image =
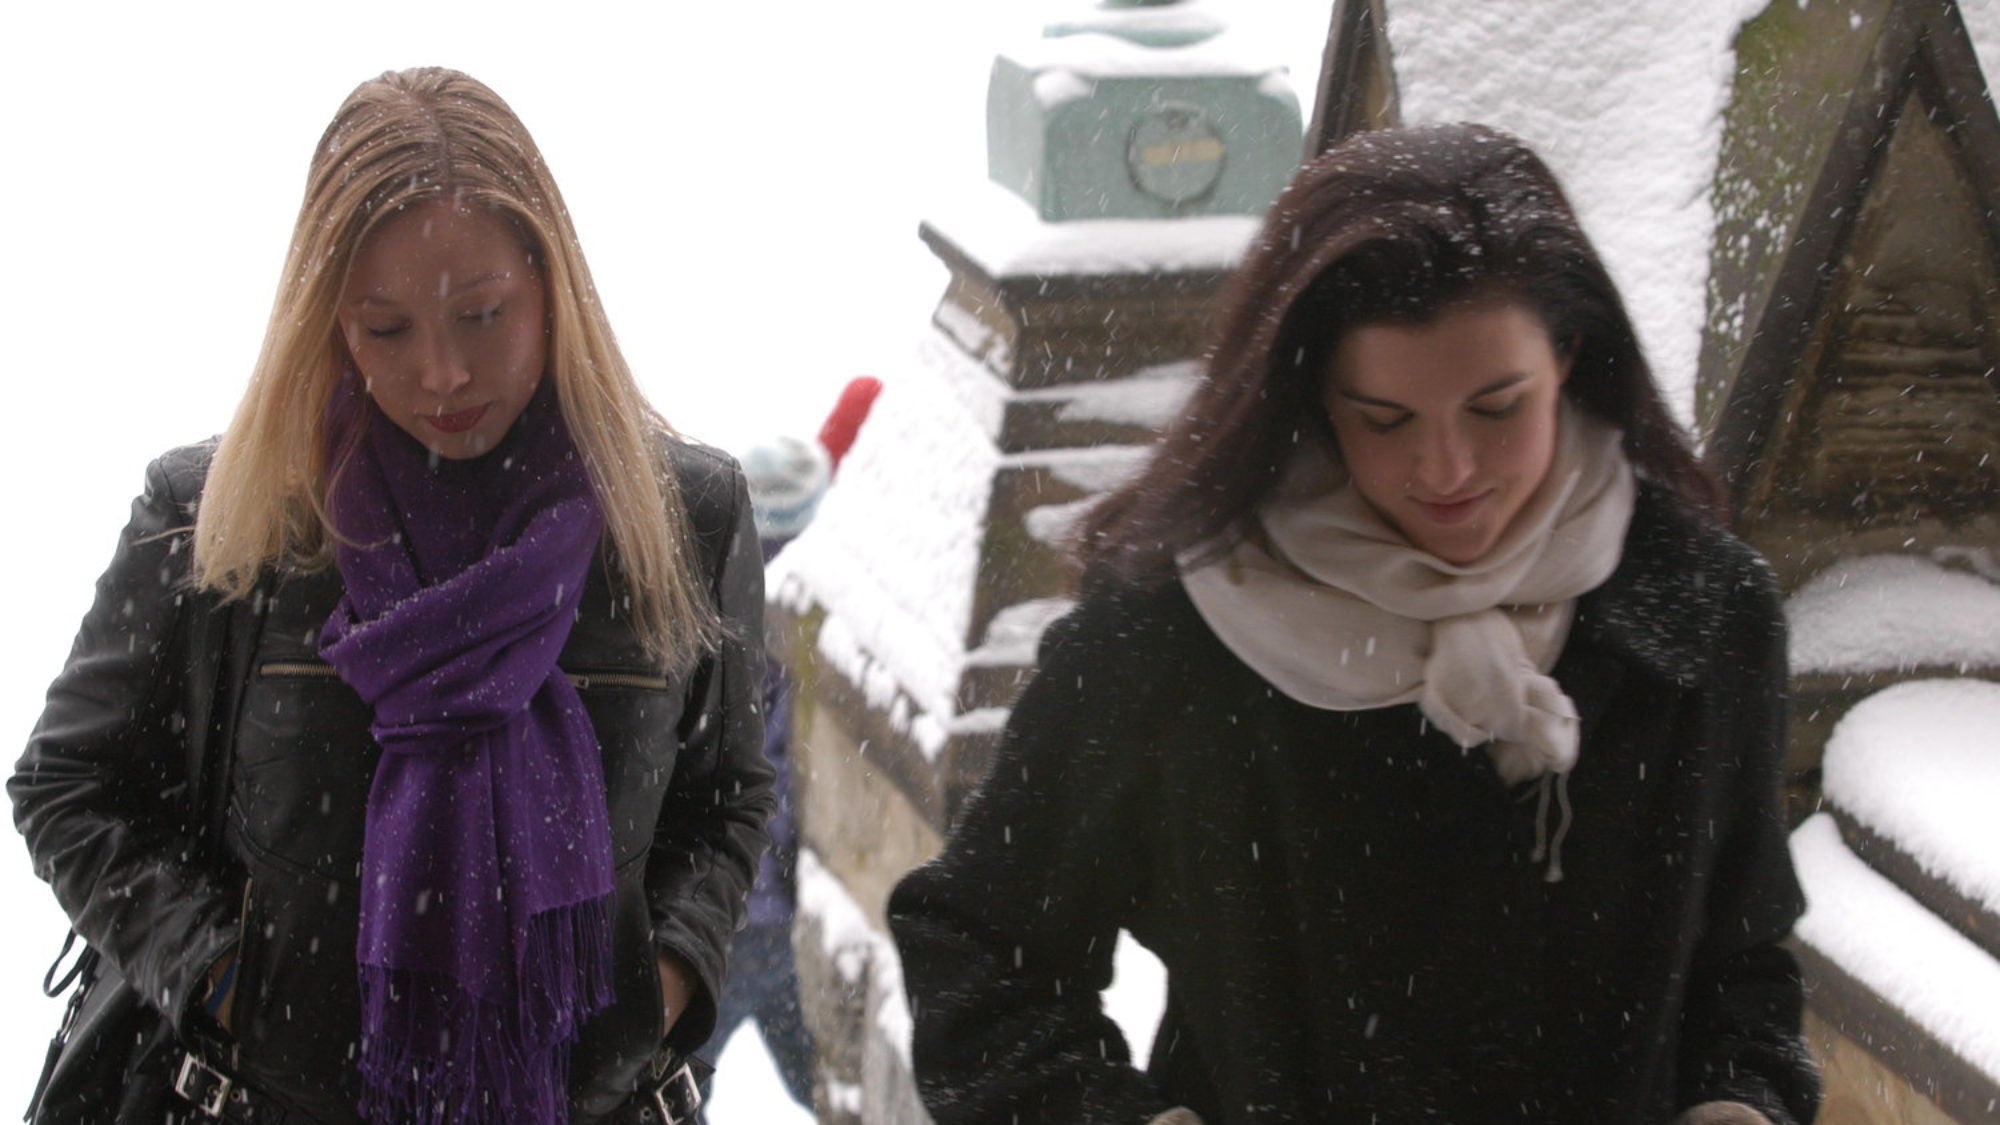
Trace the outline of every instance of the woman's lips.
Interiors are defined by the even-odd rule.
[[[1482,492],[1465,498],[1445,501],[1426,501],[1412,498],[1412,502],[1432,522],[1443,525],[1454,525],[1470,520],[1490,493]]]
[[[425,414],[419,416],[430,426],[445,434],[456,434],[474,428],[483,417],[491,404],[487,404],[466,410],[447,414]]]

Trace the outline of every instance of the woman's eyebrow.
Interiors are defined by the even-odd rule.
[[[1527,372],[1517,372],[1502,377],[1477,390],[1468,396],[1468,401],[1485,397],[1508,389],[1530,378]]]
[[[1373,397],[1343,388],[1336,388],[1335,393],[1345,399],[1360,405],[1404,411],[1409,411],[1409,407],[1395,401]]]
[[[1482,398],[1506,390],[1527,380],[1530,376],[1524,372],[1515,372],[1501,377],[1485,385],[1466,396],[1467,401]],[[1346,388],[1335,388],[1335,393],[1341,397],[1360,405],[1407,411],[1409,407],[1396,401],[1363,394]]]
[[[1529,379],[1529,374],[1525,372],[1515,372],[1496,379],[1466,396],[1466,401],[1472,401],[1507,390]],[[1359,405],[1407,412],[1412,408],[1393,400],[1378,398],[1344,388],[1335,388],[1335,394]]]
[[[493,281],[506,279],[512,276],[511,271],[490,271],[478,275],[452,286],[447,292],[446,296],[455,296],[477,287]]]
[[[446,290],[439,295],[446,298],[454,297],[485,284],[512,277],[511,271],[490,271],[454,284],[447,276],[440,287]],[[348,303],[355,306],[393,306],[400,303],[394,299],[374,292],[359,297]]]

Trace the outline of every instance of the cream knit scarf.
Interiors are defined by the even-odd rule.
[[[1343,472],[1314,446],[1303,446],[1274,499],[1259,508],[1257,532],[1216,563],[1182,571],[1183,586],[1208,626],[1244,663],[1290,697],[1315,708],[1348,711],[1416,702],[1426,717],[1464,748],[1485,745],[1500,776],[1509,783],[1570,771],[1579,756],[1576,706],[1547,673],[1557,661],[1574,615],[1575,598],[1603,583],[1618,565],[1637,490],[1616,429],[1563,399],[1556,448],[1545,479],[1487,555],[1467,565],[1453,565],[1413,546],[1349,485]]]

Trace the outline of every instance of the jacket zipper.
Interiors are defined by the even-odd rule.
[[[628,673],[569,673],[564,673],[579,690],[586,690],[594,686],[640,688],[644,689],[665,690],[672,686],[666,677]]]
[[[258,667],[258,676],[263,677],[330,677],[337,678],[337,674],[329,664],[306,662],[269,662]]]
[[[671,685],[667,677],[628,673],[566,673],[571,683],[580,690],[587,690],[595,686],[608,687],[625,687],[660,690],[667,690]],[[304,677],[337,678],[337,673],[329,664],[310,662],[270,662],[260,666],[257,673],[262,677]]]

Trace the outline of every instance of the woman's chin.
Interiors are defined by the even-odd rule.
[[[1497,537],[1488,534],[1483,524],[1470,524],[1441,528],[1403,528],[1404,533],[1414,546],[1451,565],[1466,566],[1476,563],[1490,552]]]

